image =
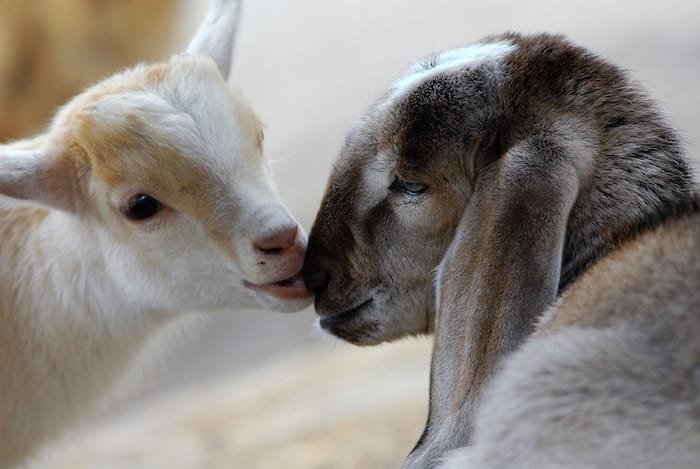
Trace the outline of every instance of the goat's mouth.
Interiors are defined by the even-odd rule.
[[[348,310],[328,316],[320,318],[319,323],[322,329],[323,329],[338,336],[337,328],[354,320],[374,301],[371,298]]]
[[[243,281],[244,286],[254,291],[263,292],[282,299],[290,299],[305,298],[311,296],[312,294],[306,287],[300,271],[291,277],[278,281],[265,284],[255,284],[246,280]]]

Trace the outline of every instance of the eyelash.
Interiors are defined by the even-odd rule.
[[[391,191],[401,193],[412,197],[416,197],[424,194],[428,191],[428,186],[424,184],[414,182],[406,181],[396,176],[389,188]]]

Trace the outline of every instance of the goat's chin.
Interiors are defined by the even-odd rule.
[[[432,314],[430,310],[408,302],[397,304],[390,301],[383,295],[375,293],[372,297],[349,309],[338,312],[328,312],[325,306],[317,302],[316,308],[319,315],[318,326],[322,331],[346,342],[359,346],[368,346],[397,341],[405,337],[427,335],[431,333]],[[420,314],[409,314],[413,311],[425,310]]]
[[[369,326],[354,328],[338,325],[329,327],[323,324],[321,319],[318,320],[318,328],[322,330],[326,336],[330,336],[356,346],[373,346],[396,341],[408,336],[416,335],[418,334],[404,334],[388,335],[383,333],[381,324],[375,323]]]
[[[377,345],[385,341],[372,336],[372,334],[362,328],[355,329],[342,325],[334,325],[330,326],[324,323],[322,318],[319,318],[317,322],[318,329],[322,331],[323,335],[327,337],[332,337],[357,346],[368,346]]]
[[[382,320],[372,317],[371,311],[365,312],[358,312],[351,316],[339,315],[319,318],[318,323],[319,328],[326,333],[351,344],[358,346],[372,346],[395,341],[407,336],[417,334],[420,332],[410,332],[398,331],[386,324]]]

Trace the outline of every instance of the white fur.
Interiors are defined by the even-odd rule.
[[[264,286],[291,277],[301,269],[306,241],[305,234],[278,199],[267,163],[261,154],[260,122],[252,111],[224,82],[229,70],[237,2],[217,0],[186,53],[164,64],[138,66],[108,79],[76,97],[57,116],[46,135],[0,148],[0,446],[0,467],[7,467],[22,461],[44,443],[94,409],[111,390],[151,333],[186,311],[213,311],[255,306],[281,310],[297,310],[309,304],[310,297],[284,297]],[[144,193],[159,199],[167,208],[143,222],[128,221],[121,210],[132,196]],[[273,254],[258,248],[260,241],[291,233],[296,237]]]
[[[213,58],[224,72],[224,78],[228,80],[233,58],[231,47],[237,26],[240,4],[239,0],[211,0],[211,4],[201,26],[191,41],[187,49],[188,52],[197,53],[202,50],[207,50],[209,56]]]
[[[391,88],[390,96],[385,103],[390,104],[407,95],[417,88],[421,84],[438,75],[455,71],[489,61],[497,61],[516,48],[509,40],[489,43],[480,43],[461,48],[453,49],[442,52],[434,59],[434,64],[418,63],[414,65],[400,78],[394,84]]]

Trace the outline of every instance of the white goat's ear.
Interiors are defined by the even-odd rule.
[[[237,28],[240,9],[240,0],[212,0],[209,9],[202,23],[187,47],[187,53],[199,54],[211,57],[217,64],[224,78],[228,80],[231,74],[234,40]]]
[[[81,200],[78,180],[77,167],[70,158],[42,149],[36,149],[26,150],[0,147],[0,195],[12,198],[34,202],[50,207],[72,212],[77,210]]]

